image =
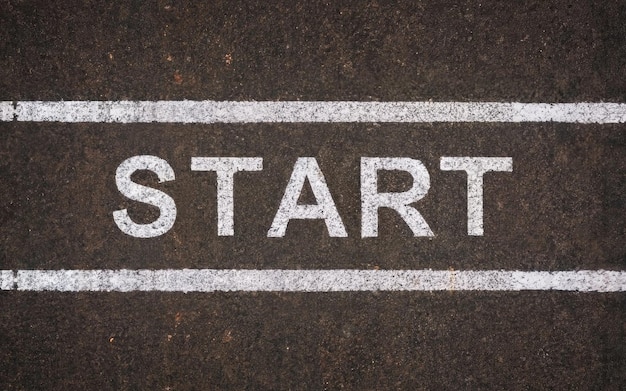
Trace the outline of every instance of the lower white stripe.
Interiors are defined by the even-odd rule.
[[[155,123],[275,123],[279,122],[306,123],[402,122],[407,123],[440,122],[553,122],[576,123],[626,123],[626,103],[535,103],[505,102],[376,102],[334,101],[186,101],[18,101],[14,110],[13,102],[0,102],[0,121],[7,121],[52,122]]]
[[[573,271],[510,271],[494,270],[472,271],[432,270],[236,270],[201,269],[123,270],[36,270],[0,271],[0,286],[2,290],[90,292],[109,291],[123,292],[142,291],[174,292],[257,291],[309,292],[370,291],[543,291],[626,292],[626,271],[589,270]]]

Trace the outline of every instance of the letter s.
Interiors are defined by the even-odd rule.
[[[127,209],[118,210],[113,212],[113,217],[116,224],[121,231],[131,236],[139,238],[150,238],[162,235],[171,229],[175,221],[177,212],[175,202],[170,196],[159,190],[135,183],[131,179],[131,175],[138,170],[148,170],[157,174],[160,183],[175,180],[175,175],[173,169],[165,160],[155,156],[142,155],[128,158],[119,165],[116,171],[116,185],[121,194],[130,199],[157,207],[160,212],[159,218],[152,223],[144,224],[135,223],[128,215]]]

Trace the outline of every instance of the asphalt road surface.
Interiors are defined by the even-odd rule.
[[[626,133],[623,124],[515,123],[348,123],[148,124],[23,122],[0,122],[0,270],[119,269],[219,269],[516,270],[527,271],[626,270]],[[180,1],[55,2],[0,1],[0,101],[137,100],[298,101],[626,102],[626,3],[622,1],[450,1],[335,1]],[[136,390],[406,389],[619,390],[626,389],[626,293],[534,291],[292,292],[33,292],[10,290],[0,291],[0,388],[8,390]],[[395,211],[380,209],[379,237],[362,237],[360,157],[404,157],[420,160],[431,178],[428,193],[414,204],[435,235],[417,238]],[[132,219],[146,224],[159,218],[159,209],[124,198],[116,185],[116,169],[126,158],[150,154],[168,161],[177,179],[160,184],[155,174],[139,171],[132,180],[165,192],[175,201],[178,213],[173,228],[159,237],[140,239],[121,232],[112,213],[127,207]],[[298,157],[316,157],[348,236],[331,238],[323,220],[291,220],[282,238],[267,236]],[[467,186],[465,173],[440,170],[443,156],[512,157],[513,171],[484,175],[484,235],[474,236],[467,233]],[[236,173],[234,196],[234,236],[218,236],[216,173],[191,171],[191,157],[263,157],[263,171]],[[380,192],[403,192],[413,185],[408,173],[390,170],[379,177]],[[298,202],[312,205],[318,198],[306,185]]]

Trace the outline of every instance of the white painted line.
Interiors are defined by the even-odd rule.
[[[571,103],[467,102],[372,102],[328,101],[191,101],[17,101],[15,112],[17,121],[41,122],[149,123],[356,123],[360,122],[403,123],[455,122],[549,122],[606,124],[626,122],[626,103]],[[2,121],[14,120],[8,111],[2,115]]]
[[[13,102],[5,101],[0,101],[0,122],[2,122],[13,121],[15,112]]]
[[[16,280],[14,272],[11,270],[0,270],[0,290],[10,290],[14,289],[14,285]]]
[[[426,270],[235,270],[200,269],[123,270],[20,270],[16,272],[15,286],[18,291],[117,292],[150,291],[163,292],[214,292],[218,291],[267,292],[331,292],[348,291],[353,292],[376,291],[543,291],[626,292],[626,271],[585,270],[579,271],[510,271],[494,270],[472,271]],[[2,290],[14,290],[13,271],[1,271]]]

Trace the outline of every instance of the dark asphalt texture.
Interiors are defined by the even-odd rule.
[[[0,124],[0,269],[200,268],[387,269],[626,270],[626,133],[623,125],[527,124],[217,124],[213,125],[8,123]],[[626,1],[554,1],[356,2],[252,1],[154,2],[4,1],[0,1],[0,100],[154,100],[158,99],[275,100],[626,102]],[[405,390],[626,390],[626,293],[488,292],[335,293],[37,293],[0,291],[0,389],[7,390],[243,390],[312,389]],[[431,191],[416,205],[435,233],[435,238],[414,238],[397,214],[381,211],[380,238],[360,239],[359,160],[361,156],[411,157],[423,161],[431,176]],[[157,177],[138,175],[137,180],[165,191],[175,199],[179,211],[175,227],[162,237],[146,240],[126,236],[113,224],[112,211],[127,207],[137,221],[152,221],[159,211],[124,199],[115,186],[115,168],[127,157],[151,153],[167,160],[176,172],[176,181],[157,185]],[[265,237],[297,157],[316,156],[350,237],[330,239],[322,221],[293,221],[282,239]],[[215,174],[189,171],[191,156],[263,156],[263,172],[237,174],[235,182],[235,237],[217,237]],[[514,172],[485,175],[485,235],[479,238],[466,235],[466,181],[464,173],[439,171],[440,156],[512,156]],[[389,174],[381,179],[385,191],[400,191],[411,185],[405,176]]]

